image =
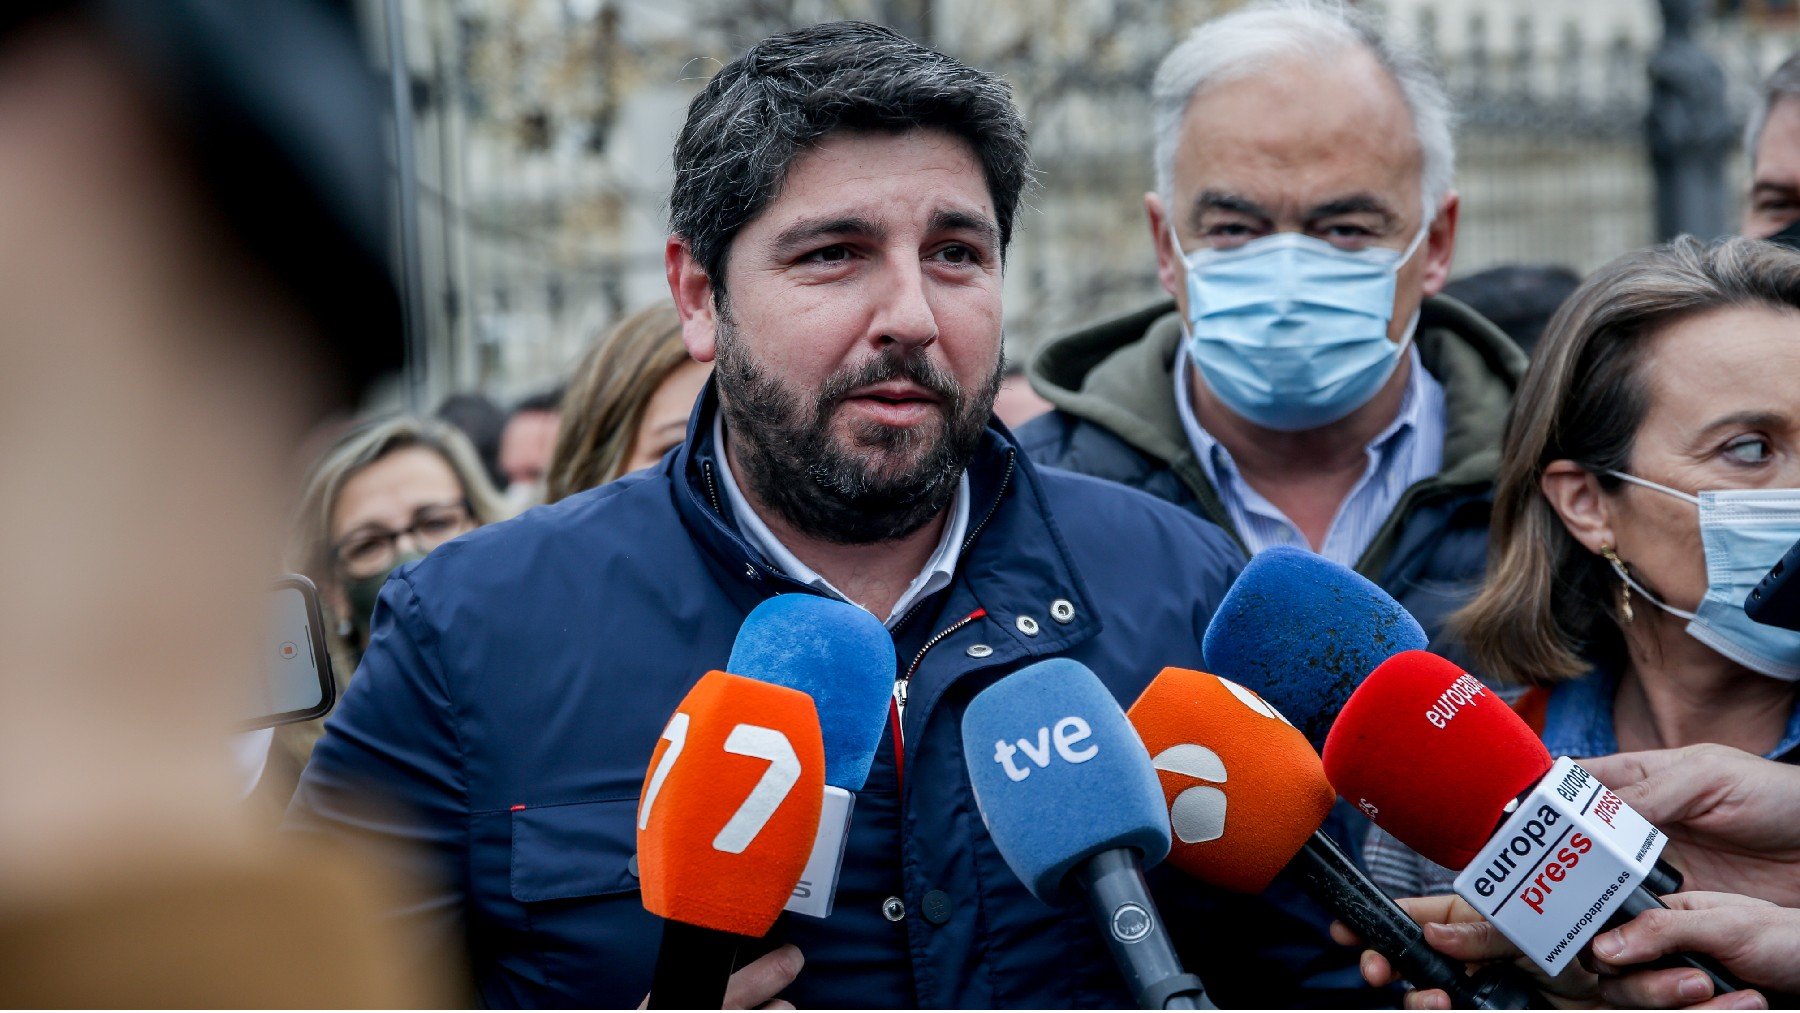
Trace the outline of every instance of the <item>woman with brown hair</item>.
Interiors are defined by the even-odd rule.
[[[551,503],[651,465],[682,441],[692,406],[710,374],[710,366],[690,359],[682,343],[680,320],[671,301],[654,303],[628,317],[586,352],[563,400],[562,423],[547,476],[546,501]]]
[[[1765,572],[1800,538],[1800,255],[1758,240],[1732,239],[1712,246],[1687,238],[1621,258],[1590,277],[1554,317],[1523,381],[1504,436],[1485,585],[1452,622],[1484,676],[1528,688],[1514,706],[1540,734],[1552,754],[1580,757],[1714,742],[1787,762],[1800,760],[1800,633],[1757,624],[1743,612],[1744,598]],[[1441,892],[1448,875],[1376,836],[1368,857],[1375,879],[1400,894]]]

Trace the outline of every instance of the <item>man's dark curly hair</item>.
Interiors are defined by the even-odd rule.
[[[671,226],[713,282],[715,297],[724,298],[723,269],[734,237],[778,196],[789,169],[801,151],[839,130],[899,133],[915,129],[939,129],[965,140],[980,161],[997,215],[1003,251],[1010,241],[1015,214],[1032,174],[1026,129],[1005,82],[875,24],[845,21],[822,24],[764,39],[717,73],[693,100],[674,150],[675,181],[670,201]]]

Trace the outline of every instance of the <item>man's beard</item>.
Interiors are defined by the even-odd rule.
[[[762,505],[808,536],[840,544],[870,544],[902,538],[926,524],[949,504],[986,426],[1004,374],[1000,360],[982,388],[970,396],[950,374],[919,353],[890,352],[830,376],[807,403],[761,369],[738,340],[728,307],[719,307],[715,376],[743,479]],[[851,427],[848,440],[840,440],[831,429],[833,413],[848,392],[879,382],[904,379],[937,394],[943,425],[926,422],[904,429],[866,420]]]

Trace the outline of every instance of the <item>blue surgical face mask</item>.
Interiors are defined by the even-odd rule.
[[[1787,681],[1800,681],[1800,633],[1754,622],[1744,612],[1744,601],[1766,573],[1800,538],[1800,489],[1701,491],[1696,497],[1619,471],[1607,472],[1618,478],[1696,504],[1707,572],[1707,589],[1694,613],[1675,608],[1650,595],[1619,563],[1613,564],[1621,577],[1646,599],[1666,612],[1688,620],[1686,633],[1722,655],[1760,674]]]
[[[1182,251],[1172,229],[1168,232],[1187,273],[1187,309],[1184,327],[1189,355],[1209,388],[1231,411],[1262,427],[1284,431],[1301,431],[1335,423],[1368,402],[1392,376],[1417,324],[1416,312],[1401,343],[1388,339],[1398,272],[1426,238],[1428,221],[1403,251],[1375,248],[1350,252],[1301,233],[1279,232],[1228,250]]]

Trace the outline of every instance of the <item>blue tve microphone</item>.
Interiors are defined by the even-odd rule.
[[[1009,867],[1038,899],[1052,903],[1073,886],[1085,892],[1105,940],[1142,1009],[1211,1009],[1199,979],[1183,971],[1145,882],[1142,869],[1163,859],[1171,847],[1170,824],[1161,788],[1147,751],[1115,699],[1088,667],[1070,659],[1051,659],[1026,667],[985,689],[972,700],[962,718],[964,754],[982,820]]]
[[[1380,587],[1348,568],[1299,547],[1275,546],[1255,554],[1229,589],[1203,635],[1203,655],[1208,672],[1253,689],[1291,721],[1318,748],[1344,702],[1369,673],[1394,654],[1427,648],[1428,638],[1414,618]]]
[[[856,792],[864,786],[887,723],[888,705],[896,673],[896,657],[891,634],[869,612],[845,602],[808,594],[790,593],[770,598],[753,609],[741,626],[726,667],[728,672],[808,693],[817,708],[825,754],[825,788],[818,833],[811,858],[785,910],[820,918],[830,916],[844,856]]]

